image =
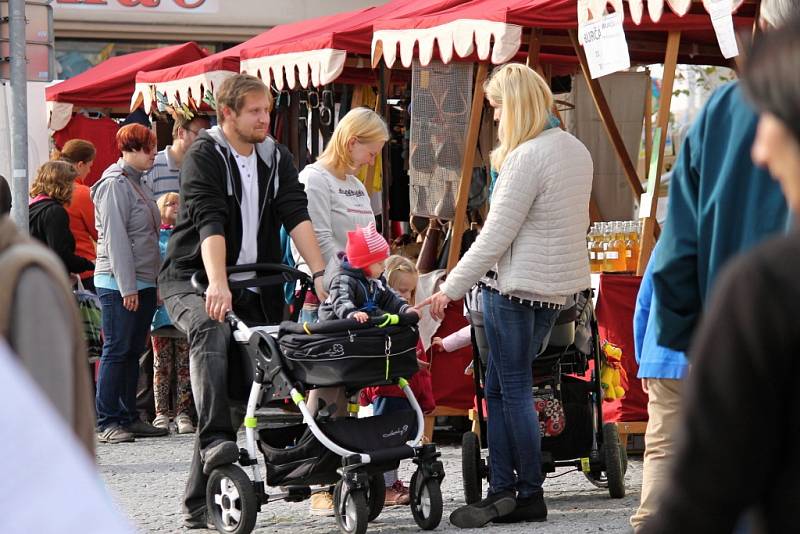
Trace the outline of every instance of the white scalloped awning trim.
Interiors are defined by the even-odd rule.
[[[517,25],[483,20],[461,19],[434,27],[396,30],[377,30],[374,34],[372,44],[372,60],[375,67],[383,56],[387,66],[392,67],[396,60],[398,44],[402,66],[409,67],[413,61],[415,44],[419,49],[419,58],[422,65],[428,65],[433,57],[435,44],[438,43],[439,57],[445,63],[450,63],[454,54],[462,58],[472,55],[476,50],[480,60],[490,59],[493,64],[505,63],[513,58],[521,46],[522,27]]]
[[[131,102],[131,111],[143,104],[146,114],[151,112],[153,90],[164,94],[170,104],[176,104],[178,98],[182,104],[188,102],[190,94],[198,104],[202,101],[202,97],[207,89],[211,89],[214,94],[223,81],[236,73],[228,70],[217,70],[181,79],[162,82],[142,82],[136,83]]]
[[[299,85],[305,89],[312,85],[317,87],[332,83],[340,76],[344,68],[347,54],[345,50],[329,49],[281,54],[251,58],[241,60],[241,72],[260,77],[268,86],[273,82],[279,90],[288,89],[295,89]],[[284,78],[288,86],[284,88]]]
[[[46,103],[48,118],[48,128],[53,131],[58,131],[64,128],[69,122],[71,118],[73,109],[73,104],[69,103],[52,101],[47,101]]]
[[[578,0],[578,19],[580,26],[590,19],[602,17],[608,4],[612,5],[615,12],[623,12],[623,0]],[[631,18],[636,25],[642,24],[645,2],[647,5],[647,13],[653,23],[659,22],[663,14],[665,0],[625,0],[627,4]],[[682,17],[687,14],[691,7],[693,0],[666,0],[671,11],[678,16]],[[732,0],[732,8],[735,12],[744,0]],[[710,0],[701,0],[706,10],[710,13]]]

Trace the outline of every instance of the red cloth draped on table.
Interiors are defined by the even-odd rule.
[[[433,391],[437,407],[443,406],[447,407],[467,410],[473,407],[475,391],[472,377],[464,374],[464,370],[472,360],[473,354],[471,345],[450,353],[431,350],[431,370]],[[469,324],[464,315],[464,309],[463,300],[457,300],[450,303],[446,309],[444,319],[434,336],[443,338]]]
[[[624,399],[602,403],[604,420],[613,422],[624,421],[644,422],[648,420],[647,407],[648,398],[642,389],[641,382],[637,377],[638,367],[635,358],[633,335],[633,318],[641,277],[628,275],[601,274],[596,309],[601,345],[605,340],[622,349],[622,365],[627,374],[627,381],[623,377],[622,386],[626,392]]]

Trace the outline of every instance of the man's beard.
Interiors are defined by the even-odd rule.
[[[235,126],[235,131],[241,141],[252,144],[258,144],[264,142],[268,136],[268,132],[266,132],[262,135],[254,132],[245,132]]]

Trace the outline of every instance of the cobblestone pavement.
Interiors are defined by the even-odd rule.
[[[189,468],[193,436],[173,436],[163,438],[141,439],[134,443],[99,445],[97,453],[100,472],[120,506],[141,532],[189,532],[181,528],[180,500]],[[550,514],[546,523],[526,524],[491,527],[494,531],[511,533],[534,532],[538,534],[606,533],[629,532],[628,519],[638,504],[641,481],[641,460],[631,459],[626,478],[628,491],[625,499],[611,500],[606,491],[593,487],[580,473],[572,472],[545,482],[545,495]],[[313,517],[308,514],[308,502],[286,503],[281,501],[264,506],[258,517],[255,533],[310,534],[337,532],[334,519]],[[446,473],[442,488],[445,511],[437,532],[459,532],[447,520],[449,513],[463,503],[461,476],[460,447],[450,444],[441,447]],[[378,520],[370,524],[368,532],[402,533],[419,531],[407,507],[393,507],[384,510]],[[412,463],[401,464],[400,475],[406,482],[410,479]]]

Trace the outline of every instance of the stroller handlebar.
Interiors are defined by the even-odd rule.
[[[252,279],[229,281],[230,289],[239,289],[249,287],[264,287],[284,284],[298,281],[310,288],[313,284],[310,276],[302,271],[282,264],[264,263],[246,264],[225,267],[228,275],[249,272],[256,272],[256,277]],[[207,289],[208,281],[205,271],[196,271],[191,278],[191,284],[197,294],[203,295]]]

